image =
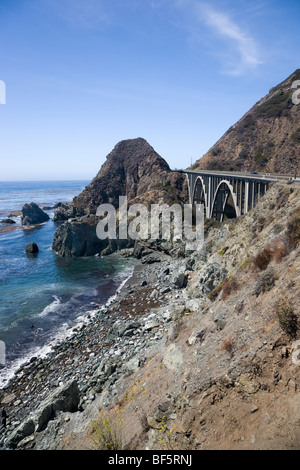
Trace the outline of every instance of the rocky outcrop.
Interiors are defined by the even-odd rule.
[[[257,103],[234,125],[230,128],[210,150],[192,166],[192,169],[206,170],[249,171],[266,172],[295,175],[300,173],[300,162],[299,158],[300,144],[300,106],[293,103],[292,96],[295,91],[292,87],[293,82],[300,79],[300,68],[284,81],[270,90],[268,94]]]
[[[77,215],[96,213],[97,208],[100,204],[107,203],[113,204],[116,209],[119,205],[119,196],[127,196],[129,202],[145,202],[159,203],[159,201],[170,202],[177,200],[186,201],[187,196],[184,176],[178,173],[171,173],[169,166],[165,160],[149,145],[147,141],[141,138],[126,140],[119,142],[108,156],[106,160],[98,174],[80,195],[73,200]]]
[[[71,218],[75,217],[76,213],[74,205],[71,203],[60,203],[56,209],[54,215],[53,220],[56,221],[65,221]]]
[[[54,221],[64,221],[63,225],[58,228],[54,236],[52,247],[60,256],[91,256],[99,253],[104,254],[109,254],[119,249],[133,247],[134,241],[129,239],[121,240],[100,240],[96,233],[96,227],[99,220],[96,216],[96,212],[99,205],[106,203],[112,204],[117,211],[119,204],[119,196],[127,196],[128,206],[134,203],[142,203],[148,207],[152,204],[167,203],[186,203],[188,192],[184,175],[171,171],[166,161],[156,153],[152,147],[142,138],[120,141],[107,157],[106,161],[97,175],[79,196],[75,197],[71,204],[62,204],[55,210]]]
[[[38,205],[32,202],[33,203],[26,203],[22,208],[22,225],[31,225],[40,224],[49,220],[50,218]]]
[[[63,257],[70,257],[91,256],[101,252],[108,245],[97,237],[96,230],[97,221],[95,217],[92,217],[83,217],[66,222],[59,227],[55,233],[52,244],[52,249]]]
[[[9,449],[13,449],[22,444],[28,437],[33,435],[34,433],[43,431],[47,426],[50,420],[54,419],[58,412],[73,412],[78,410],[79,401],[80,401],[79,389],[76,381],[70,381],[60,387],[54,392],[44,401],[40,405],[35,412],[32,412],[15,430],[9,437],[6,442],[6,447]]]
[[[63,257],[74,257],[93,256],[98,254],[105,255],[111,254],[119,249],[128,248],[132,247],[134,242],[128,239],[122,240],[110,240],[108,239],[102,240],[98,238],[96,231],[98,220],[96,216],[92,215],[90,216],[85,216],[72,219],[62,224],[55,233],[52,244],[52,249],[58,254]]]

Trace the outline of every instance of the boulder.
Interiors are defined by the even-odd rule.
[[[205,295],[209,295],[209,293],[221,283],[226,280],[228,274],[227,270],[223,267],[217,262],[213,260],[213,262],[205,265],[199,272],[199,288],[201,292]]]
[[[175,274],[174,278],[173,276],[173,281],[174,287],[178,289],[182,289],[182,288],[186,287],[187,283],[188,277],[184,272],[180,272],[177,274]]]
[[[60,255],[64,257],[69,257],[92,256],[102,251],[107,245],[107,240],[100,240],[97,236],[96,231],[97,221],[95,217],[92,217],[83,217],[65,222],[55,232],[52,244],[52,249]]]
[[[56,210],[55,209],[53,220],[56,221],[65,221],[67,220],[75,217],[75,209],[73,204],[71,203],[60,203]]]
[[[144,264],[151,264],[159,262],[163,261],[162,260],[162,258],[160,254],[156,253],[151,253],[144,256],[143,256],[141,261],[143,265]]]
[[[21,222],[22,220],[22,225],[31,225],[40,224],[49,220],[50,218],[37,204],[33,203],[26,203],[22,208],[22,215]]]
[[[100,220],[94,215],[89,215],[67,220],[69,221],[63,223],[56,231],[52,242],[52,249],[61,256],[66,257],[73,257],[94,256],[98,254],[107,255],[112,253],[120,249],[125,249],[133,246],[134,241],[129,239],[121,240],[111,240],[98,238],[96,230],[97,224]]]
[[[29,242],[31,243],[27,244],[26,249],[26,253],[29,254],[33,254],[38,253],[39,249],[37,244],[34,242]]]
[[[61,387],[50,395],[45,401],[41,403],[37,410],[32,413],[10,434],[5,442],[5,447],[9,449],[15,449],[19,443],[29,436],[37,432],[43,431],[47,426],[49,421],[56,417],[57,412],[73,412],[77,411],[80,400],[78,384],[74,379]]]

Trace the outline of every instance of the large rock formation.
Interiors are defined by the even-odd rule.
[[[49,220],[50,218],[37,204],[32,202],[33,203],[26,203],[22,208],[22,225],[29,225],[40,224]]]
[[[98,206],[105,203],[112,204],[117,210],[119,205],[119,196],[127,196],[129,205],[134,203],[153,204],[165,203],[169,204],[187,202],[188,196],[186,182],[184,175],[171,171],[166,161],[156,153],[152,147],[142,138],[120,141],[107,157],[106,161],[97,175],[79,196],[75,197],[72,203],[59,207],[55,213],[54,220],[64,222],[55,233],[52,246],[53,250],[62,256],[91,256],[99,253],[106,254],[113,252],[118,248],[124,248],[133,246],[135,240],[101,240],[97,237],[96,228],[99,218],[95,216]]]
[[[109,203],[117,207],[119,203],[119,196],[127,196],[129,202],[153,202],[157,203],[160,201],[171,202],[176,199],[185,200],[186,194],[183,195],[184,178],[180,174],[170,173],[170,167],[165,160],[157,154],[153,148],[143,138],[137,138],[119,142],[108,156],[105,162],[96,176],[80,195],[73,200],[77,215],[95,213],[98,206],[104,203]]]
[[[295,81],[300,79],[300,69],[297,69],[289,78],[270,90],[269,94],[263,98],[257,103],[234,125],[220,139],[204,156],[193,165],[191,169],[237,171],[252,171],[299,175],[300,171],[300,105],[294,104],[292,97],[296,90],[292,86]]]

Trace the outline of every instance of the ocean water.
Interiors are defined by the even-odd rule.
[[[0,339],[5,345],[5,364],[0,364],[0,387],[10,378],[14,370],[30,357],[47,354],[53,343],[66,337],[75,326],[108,302],[133,271],[133,261],[116,256],[102,258],[94,257],[71,259],[61,258],[52,251],[51,246],[54,233],[59,224],[52,221],[54,210],[46,210],[51,220],[30,230],[21,228],[0,234]],[[0,229],[4,226],[1,221],[15,211],[19,211],[25,202],[36,202],[42,207],[47,206],[52,207],[55,203],[71,201],[73,197],[79,194],[88,182],[83,180],[55,182],[20,182],[16,183],[0,182]],[[26,255],[25,249],[28,242],[37,242],[40,252],[35,256]],[[13,215],[17,226],[21,225],[20,215]]]

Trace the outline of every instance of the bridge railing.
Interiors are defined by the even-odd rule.
[[[205,174],[214,176],[219,175],[231,177],[249,178],[262,180],[273,181],[289,181],[300,182],[300,177],[293,175],[284,175],[267,173],[247,172],[228,172],[224,171],[204,170],[178,170],[176,169],[171,171],[183,173]]]

